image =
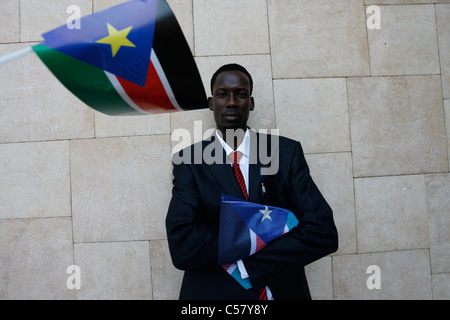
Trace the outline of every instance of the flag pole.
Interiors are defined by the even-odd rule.
[[[32,52],[33,52],[33,50],[31,46],[30,46],[5,55],[0,57],[0,66],[1,66],[10,62],[18,59]]]

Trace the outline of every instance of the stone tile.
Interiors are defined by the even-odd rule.
[[[112,7],[128,1],[129,0],[92,0],[93,4],[93,12],[97,12],[100,11],[105,10]]]
[[[2,74],[7,76],[0,77],[0,142],[18,142],[27,141],[73,139],[94,137],[94,112],[79,100],[62,85],[48,70],[35,54],[30,54],[21,59],[2,66]],[[21,49],[27,45],[7,44],[9,45],[0,45],[0,56]]]
[[[168,135],[156,136],[71,141],[71,163],[72,205],[74,224],[74,242],[119,241],[161,239],[165,238],[165,228],[164,221],[171,195],[171,166],[170,139]]]
[[[66,283],[69,276],[66,271],[69,266],[74,264],[73,257],[72,226],[70,218],[44,218],[40,219],[22,219],[0,220],[0,275],[0,299],[17,300],[55,300],[76,299],[75,292],[68,289]]]
[[[79,243],[74,245],[76,265],[80,267],[81,281],[81,289],[77,290],[77,299],[82,300],[145,300],[152,299],[152,287],[150,263],[150,253],[148,241],[143,242],[118,242],[96,243]]]
[[[210,82],[212,76],[218,68],[225,64],[234,63],[242,64],[251,74],[254,81],[254,89],[253,96],[255,100],[255,109],[250,115],[248,125],[256,130],[261,129],[275,129],[275,123],[272,78],[270,64],[270,55],[250,55],[248,56],[237,56],[197,57],[196,61],[207,95],[211,96]],[[216,128],[212,111],[206,109],[204,110],[192,111],[180,113],[175,113],[171,114],[171,126],[172,132],[178,129],[189,132],[192,142],[196,142],[210,135],[211,130]],[[190,145],[189,140],[185,143],[175,139],[174,144],[175,151],[185,146]],[[201,121],[201,127],[199,124],[199,131],[194,130],[196,121]]]
[[[167,240],[156,240],[150,242],[151,265],[153,297],[154,300],[178,300],[183,276],[184,272],[175,268],[172,263],[168,247]]]
[[[346,79],[308,79],[278,80],[274,81],[275,110],[276,114],[277,126],[280,130],[280,134],[301,141],[305,153],[343,152],[351,150],[350,141],[349,116],[348,112]]]
[[[25,143],[17,144],[0,144],[0,185],[0,219],[67,216],[71,216],[70,181],[69,156],[69,142],[63,141],[61,142]]]
[[[321,259],[310,264],[305,267],[305,271],[312,299],[315,300],[333,300],[333,287],[332,272],[331,257],[325,257]]]
[[[43,41],[42,34],[49,31],[66,24],[72,13],[67,13],[67,8],[72,5],[76,5],[80,7],[82,17],[92,13],[92,0],[48,0],[44,2],[39,0],[20,0],[20,20],[21,42],[38,41]]]
[[[427,191],[428,218],[431,264],[433,274],[434,273],[450,273],[450,195],[450,173],[445,174],[427,175],[425,180]]]
[[[450,100],[444,100],[445,114],[446,123],[447,141],[448,156],[449,164],[449,169],[450,167]]]
[[[348,91],[354,170],[355,177],[439,172],[448,172],[446,138],[440,76],[409,76],[407,77],[390,77],[356,78],[348,79]]]
[[[96,137],[108,137],[131,136],[149,135],[170,134],[170,114],[165,114],[146,115],[138,116],[111,116],[103,114],[99,112],[95,112],[95,131]]]
[[[366,27],[363,2],[359,0],[337,0],[333,1],[323,0],[269,0],[270,39],[274,78],[340,77],[347,76],[364,76],[369,74],[369,64]]]
[[[438,4],[436,7],[436,11],[437,27],[439,44],[440,62],[443,91],[444,98],[450,99],[450,18],[449,20],[450,12],[450,4]],[[450,0],[446,2],[450,3]]]
[[[372,75],[403,75],[426,74],[439,74],[440,72],[434,5],[404,5],[400,6],[381,6],[381,29],[368,30],[368,36],[369,42],[371,71]]]
[[[0,12],[2,12],[2,18],[0,21],[0,43],[20,42],[20,28],[19,21],[20,23],[19,4],[19,0],[3,0],[0,4]]]
[[[333,210],[333,214],[339,237],[339,249],[335,254],[348,254],[357,252],[356,234],[354,192],[352,170],[352,159],[350,153],[333,153],[329,154],[320,154],[306,155],[306,159],[310,168],[311,175],[317,185],[325,198]]]
[[[401,5],[408,4],[413,4],[440,3],[450,3],[450,0],[365,0],[366,5],[367,4],[403,4]]]
[[[356,221],[358,248],[358,253],[427,248],[429,247],[426,193],[424,178],[422,175],[384,177],[356,179],[354,180],[355,189]]]
[[[450,300],[450,274],[446,273],[448,274],[436,274],[432,275],[433,296],[433,300]]]
[[[431,287],[431,279],[428,250],[415,250],[375,253],[355,255],[333,256],[333,278],[334,298],[340,300],[427,300],[432,298]],[[371,283],[370,277],[376,275],[372,270],[367,273],[368,267],[373,265],[379,267],[381,284],[380,290],[375,288],[371,290],[367,287],[367,282]]]
[[[258,54],[270,52],[266,0],[260,0],[247,1],[237,0],[230,0],[226,1],[218,0],[193,0],[194,16],[195,52],[196,56],[226,55],[247,54]]]

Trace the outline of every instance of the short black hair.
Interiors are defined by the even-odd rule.
[[[250,94],[252,94],[253,90],[253,81],[252,77],[248,71],[247,70],[247,69],[240,65],[235,63],[230,63],[232,64],[228,64],[224,65],[217,70],[214,74],[211,79],[211,92],[213,95],[213,88],[215,84],[217,78],[221,73],[231,71],[238,71],[243,73],[248,77],[250,85]]]

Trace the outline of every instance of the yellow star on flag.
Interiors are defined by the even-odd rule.
[[[108,31],[109,35],[95,42],[98,43],[107,44],[111,45],[112,52],[112,56],[114,57],[122,46],[132,47],[136,47],[135,46],[131,41],[127,39],[127,37],[133,27],[133,26],[124,29],[119,31],[113,27],[113,26],[108,23],[107,22]]]

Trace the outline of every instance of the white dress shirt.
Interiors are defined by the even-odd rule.
[[[216,135],[218,139],[225,151],[230,164],[232,167],[233,163],[231,160],[230,155],[236,151],[240,151],[242,155],[239,162],[239,166],[245,181],[245,183],[248,193],[249,187],[249,170],[250,148],[250,135],[249,130],[253,129],[248,129],[245,134],[244,138],[242,142],[236,150],[233,150],[223,139],[216,129]]]

